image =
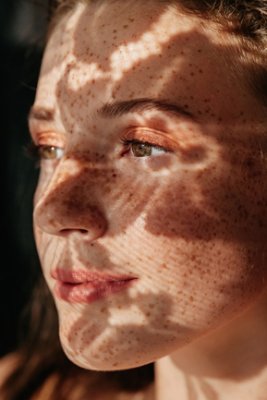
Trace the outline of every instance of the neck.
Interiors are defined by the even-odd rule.
[[[156,386],[157,400],[175,400],[179,397],[179,400],[212,400],[220,398],[222,400],[234,400],[238,399],[247,400],[266,399],[267,375],[267,295],[265,294],[240,316],[223,327],[204,336],[169,356],[161,359],[156,364]]]

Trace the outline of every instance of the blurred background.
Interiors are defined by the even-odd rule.
[[[1,221],[2,230],[1,249],[0,298],[0,316],[1,320],[0,341],[0,356],[5,354],[15,349],[21,328],[20,323],[20,315],[30,295],[32,286],[37,277],[39,267],[32,232],[32,198],[38,175],[38,170],[33,161],[26,153],[25,149],[30,140],[27,125],[27,116],[30,108],[34,101],[36,85],[42,57],[48,14],[46,0],[0,0],[1,79],[2,83],[1,88],[2,103],[1,110],[1,156],[3,176],[3,180],[1,193],[3,201]]]

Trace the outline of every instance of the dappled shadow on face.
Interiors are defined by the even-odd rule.
[[[150,362],[166,354],[176,341],[185,344],[194,337],[194,330],[176,323],[172,321],[172,299],[163,292],[154,293],[148,289],[147,293],[139,293],[136,297],[125,294],[102,300],[101,306],[96,304],[85,306],[82,314],[77,318],[73,318],[73,322],[61,320],[61,339],[67,355],[75,362],[86,368],[110,370],[133,368]],[[134,303],[135,312],[132,311]]]
[[[65,229],[84,229],[91,230],[103,228],[105,232],[108,223],[107,234],[110,236],[121,233],[141,214],[145,206],[149,201],[154,189],[155,185],[154,181],[144,184],[142,177],[134,176],[134,172],[109,167],[103,163],[94,163],[94,167],[90,167],[80,159],[78,159],[76,153],[75,158],[79,167],[79,172],[75,173],[70,177],[64,179],[61,184],[56,184],[54,188],[44,197],[36,209],[35,216],[41,225],[48,226],[55,233]],[[68,164],[65,160],[65,169],[68,170]],[[86,242],[86,234],[82,239]],[[57,182],[57,176],[53,177]]]
[[[233,113],[228,104],[212,101],[212,95],[220,96],[221,81],[218,82],[218,72],[210,71],[212,65],[207,64],[206,72],[193,62],[193,56],[199,51],[219,52],[222,59],[234,57],[234,51],[225,46],[212,44],[205,35],[193,30],[171,36],[168,42],[161,43],[161,54],[147,54],[146,57],[132,60],[131,67],[124,70],[120,79],[112,79],[114,68],[112,56],[119,46],[128,41],[134,44],[144,33],[142,24],[134,39],[132,29],[126,29],[124,39],[120,39],[120,27],[113,40],[107,40],[107,16],[104,8],[95,18],[93,11],[91,17],[97,20],[88,25],[88,12],[81,15],[75,35],[74,50],[76,61],[69,64],[58,84],[58,101],[61,117],[67,133],[74,136],[74,131],[82,133],[85,138],[80,146],[86,148],[90,147],[90,151],[75,151],[70,155],[79,162],[83,157],[83,162],[98,162],[97,168],[76,177],[76,193],[81,183],[103,198],[117,220],[117,228],[115,232],[119,234],[118,221],[123,220],[122,231],[138,217],[149,200],[153,199],[154,206],[149,209],[146,216],[146,229],[152,233],[170,237],[195,238],[206,240],[216,237],[226,240],[249,241],[266,235],[266,171],[260,156],[263,145],[262,138],[253,137],[251,120],[244,123],[238,115],[243,111],[237,108]],[[195,145],[182,154],[178,154],[180,168],[176,175],[163,180],[155,179],[147,173],[144,185],[140,170],[133,171],[110,169],[107,161],[114,150],[114,143],[117,139],[117,132],[104,125],[98,130],[94,121],[94,102],[99,105],[99,98],[103,93],[103,98],[108,95],[112,99],[131,98],[133,94],[141,95],[140,88],[136,83],[144,80],[144,73],[151,69],[151,80],[145,75],[147,87],[142,86],[144,98],[147,94],[175,98],[186,106],[191,96],[191,107],[196,114],[204,116],[204,127],[199,127],[199,134],[206,138],[206,149],[204,142]],[[100,73],[98,78],[93,75],[75,88],[75,71],[79,71],[79,62],[87,63],[89,68],[94,64]],[[208,167],[205,162],[211,140],[217,142],[217,158]],[[175,59],[172,55],[177,48],[181,48],[181,53],[172,64],[179,70],[179,78],[182,83],[175,89],[176,72],[170,69],[170,60]],[[79,40],[84,31],[95,38],[92,42]],[[191,171],[191,167],[197,161],[201,163],[197,170]],[[191,49],[185,57],[184,51],[185,45]],[[157,195],[152,197],[155,187],[157,187]],[[105,36],[106,42],[99,45]],[[99,35],[91,34],[100,30]],[[82,189],[85,197],[87,191]],[[249,226],[248,232],[243,230]]]
[[[145,234],[171,241],[172,247],[179,243],[209,242],[216,240],[238,244],[244,251],[247,264],[263,265],[264,239],[267,233],[267,185],[265,160],[261,155],[264,144],[263,134],[258,128],[258,121],[249,114],[247,122],[241,115],[249,111],[247,107],[249,94],[239,103],[235,103],[240,86],[226,74],[224,84],[218,78],[220,61],[230,59],[234,63],[234,49],[210,40],[208,36],[194,28],[172,34],[158,45],[147,50],[140,40],[162,16],[157,15],[146,24],[140,24],[138,30],[129,15],[130,28],[121,26],[110,29],[108,9],[103,8],[96,14],[81,13],[74,35],[73,59],[67,63],[56,89],[58,110],[67,135],[69,144],[65,156],[60,162],[47,192],[37,208],[39,219],[50,218],[61,229],[88,228],[104,233],[99,241],[92,242],[83,234],[71,241],[77,250],[76,257],[85,269],[93,265],[116,271],[117,265],[110,260],[114,255],[105,242],[123,238],[131,254],[131,237],[126,232],[141,219],[145,230],[140,235],[140,253],[144,252]],[[163,291],[142,290],[134,296],[125,296],[104,300],[103,307],[83,306],[80,313],[62,323],[61,333],[67,355],[84,366],[91,362],[94,367],[108,365],[113,369],[128,368],[131,363],[149,362],[168,353],[173,343],[184,344],[193,339],[196,334],[193,329],[171,320],[175,299]],[[130,116],[121,120],[99,118],[98,110],[106,102],[129,100],[137,97],[167,98],[180,104],[196,117],[187,132],[192,139],[189,143],[180,133],[187,130],[177,124],[174,136],[179,145],[176,152],[146,161],[121,157],[116,148],[120,140],[118,133],[130,124],[152,124],[156,115]],[[128,256],[124,253],[119,257],[120,267],[127,264]],[[218,397],[205,385],[204,392],[212,400]],[[167,119],[161,117],[161,126],[176,126]],[[136,307],[129,315],[138,317],[136,322],[128,321],[126,313]],[[68,164],[71,159],[77,169],[70,175]],[[226,293],[230,286],[221,284],[221,290]],[[122,64],[123,56],[130,57],[129,63]],[[208,53],[216,56],[206,61]],[[71,243],[70,238],[66,238],[66,247]],[[239,284],[245,288],[245,281]],[[227,101],[217,100],[227,97]],[[252,286],[255,292],[256,282]]]
[[[208,241],[214,238],[245,243],[257,241],[261,242],[267,233],[267,213],[265,204],[267,200],[266,175],[266,168],[265,163],[261,156],[257,143],[240,139],[227,149],[225,148],[211,168],[206,168],[190,173],[190,171],[180,175],[180,180],[175,177],[163,185],[156,198],[153,209],[146,215],[146,228],[154,234],[175,237],[181,237],[189,240],[195,238]]]

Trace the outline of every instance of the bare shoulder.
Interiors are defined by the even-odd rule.
[[[0,359],[0,387],[2,386],[8,377],[16,367],[18,363],[19,359],[19,355],[16,353],[11,353],[5,356]]]

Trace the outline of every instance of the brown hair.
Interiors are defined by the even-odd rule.
[[[232,33],[239,41],[239,47],[240,59],[244,61],[244,67],[245,79],[252,90],[261,101],[267,106],[267,0],[205,0],[201,1],[195,0],[179,0],[178,3],[184,8],[185,12],[197,15],[215,22],[222,28]]]

